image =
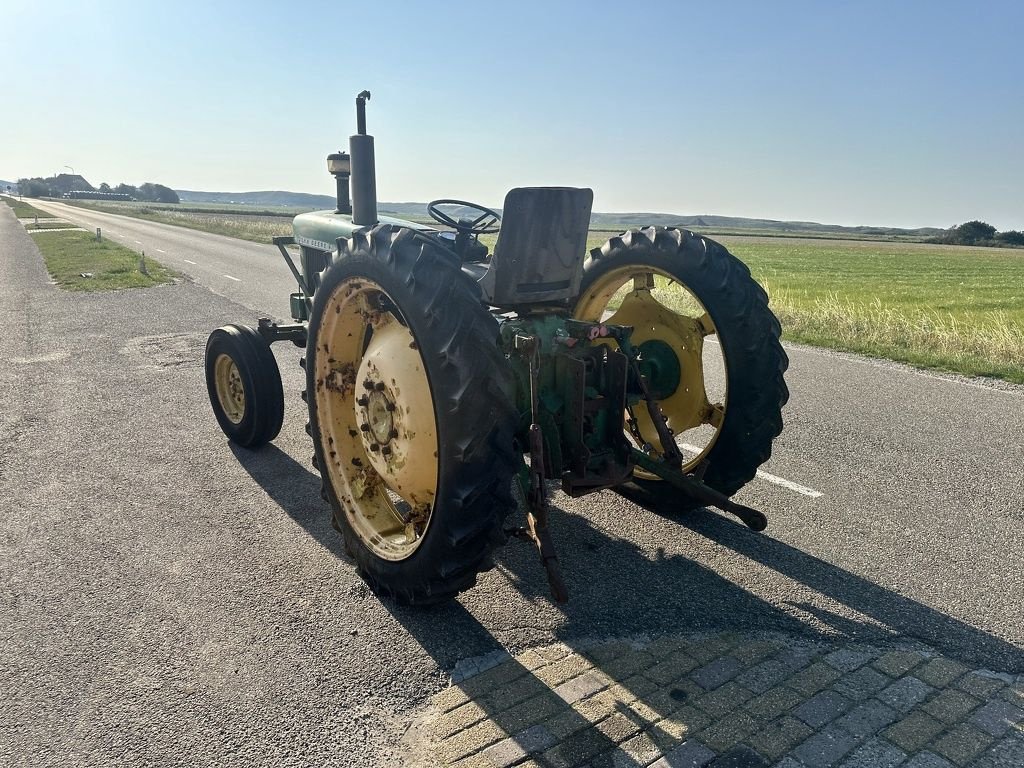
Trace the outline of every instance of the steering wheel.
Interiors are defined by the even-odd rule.
[[[500,215],[492,210],[474,203],[452,199],[437,199],[427,204],[427,212],[435,221],[453,228],[459,233],[465,235],[475,235],[495,233],[499,230],[498,223],[501,219]],[[464,219],[457,220],[438,208],[442,205],[456,205],[472,209],[481,212],[480,216],[472,220]]]

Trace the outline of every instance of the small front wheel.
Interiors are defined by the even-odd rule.
[[[279,369],[269,345],[257,331],[250,327],[241,325],[226,325],[212,332],[206,345],[205,372],[210,401],[219,424],[226,436],[233,442],[245,448],[255,449],[274,439],[280,431],[283,422],[284,406],[283,389]]]

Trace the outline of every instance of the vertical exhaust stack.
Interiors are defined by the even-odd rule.
[[[373,136],[366,134],[365,102],[370,99],[370,91],[363,91],[356,97],[357,125],[357,133],[349,138],[351,165],[351,192],[352,220],[354,224],[362,226],[372,226],[378,222],[375,172],[374,141]]]

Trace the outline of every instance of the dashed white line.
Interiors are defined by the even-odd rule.
[[[196,262],[186,259],[182,259],[187,263],[192,265],[196,265]]]
[[[786,479],[760,470],[757,470],[757,476],[766,481],[808,497],[813,498],[821,497],[824,493]],[[683,443],[679,447],[684,450],[695,454],[700,453],[702,449],[692,445]]]
[[[241,279],[232,276],[227,274],[223,274],[223,277],[227,278],[234,281],[241,282]]]
[[[166,251],[162,249],[157,248],[156,251],[160,253],[166,253]]]
[[[137,244],[142,244],[142,242],[137,240],[133,241]]]

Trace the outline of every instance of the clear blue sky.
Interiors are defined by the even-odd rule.
[[[4,0],[0,6],[0,178],[51,174],[71,165],[94,184],[153,181],[177,188],[223,191],[270,189],[333,193],[323,158],[354,133],[353,96],[370,88],[369,128],[377,136],[378,195],[389,202],[458,197],[496,205],[512,185],[553,184],[592,186],[597,210],[720,214],[854,224],[942,227],[981,217],[1001,229],[1024,229],[1024,3],[998,0],[987,2],[557,2],[328,2],[28,1]]]

